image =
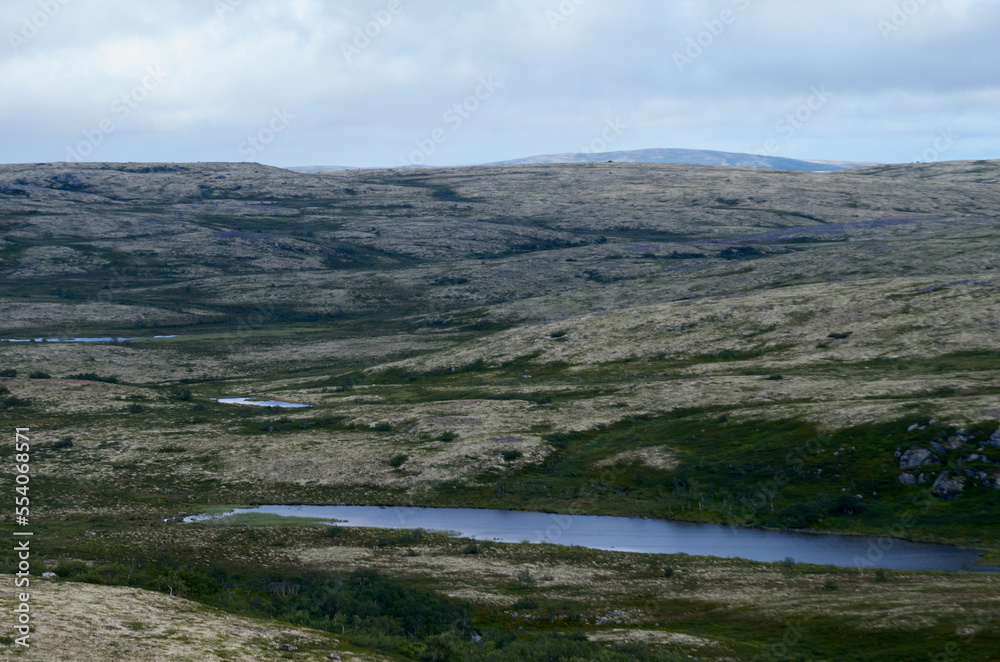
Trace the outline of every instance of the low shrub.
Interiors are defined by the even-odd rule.
[[[112,376],[102,376],[95,373],[79,373],[70,375],[65,378],[69,379],[100,382],[115,384],[119,383],[118,377]]]

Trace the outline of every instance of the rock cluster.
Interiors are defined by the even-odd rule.
[[[930,448],[915,447],[905,450],[897,449],[895,456],[899,461],[901,472],[898,477],[901,484],[906,485],[924,484],[933,479],[931,487],[932,493],[939,498],[950,499],[960,496],[968,486],[979,486],[1000,490],[1000,459],[992,459],[983,452],[988,445],[1000,448],[1000,428],[986,440],[979,442],[975,452],[970,452],[972,446],[977,444],[976,435],[964,429],[958,429],[952,437],[932,439],[929,443]],[[928,466],[928,471],[911,471]],[[937,476],[931,468],[941,468]],[[909,431],[925,428],[910,426]]]

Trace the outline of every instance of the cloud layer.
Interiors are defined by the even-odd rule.
[[[348,3],[305,0],[160,0],[154,4],[111,0],[11,0],[0,9],[0,81],[0,160],[7,162],[66,160],[209,161],[253,160],[278,165],[337,164],[388,167],[406,162],[450,165],[603,147],[602,131],[610,119],[628,127],[606,149],[680,147],[759,152],[792,157],[894,161],[1000,157],[999,0],[827,0],[811,3],[788,0],[633,1],[589,0],[486,0],[476,3],[441,0],[361,0]]]

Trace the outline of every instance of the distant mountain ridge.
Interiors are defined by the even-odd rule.
[[[486,165],[515,165],[557,163],[590,163],[611,161],[618,162],[681,164],[821,172],[829,172],[847,169],[880,165],[871,162],[806,160],[762,155],[705,150],[662,148],[592,153],[571,153],[542,155],[491,163]]]
[[[334,165],[332,166],[300,166],[283,168],[286,170],[304,174],[319,174],[329,172],[336,172],[360,169],[352,166],[344,166]]]

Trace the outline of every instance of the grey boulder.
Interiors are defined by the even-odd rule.
[[[936,458],[930,450],[922,448],[915,448],[903,453],[900,457],[899,469],[904,469],[916,467],[926,464],[937,464]]]
[[[932,493],[940,498],[949,499],[957,497],[962,493],[965,487],[966,481],[965,477],[961,476],[951,476],[946,470],[937,477],[932,486]]]

